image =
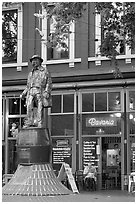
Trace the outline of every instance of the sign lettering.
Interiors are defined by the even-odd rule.
[[[100,127],[105,126],[103,127],[108,126],[116,126],[117,124],[116,118],[115,117],[113,118],[86,118],[86,126],[89,127]]]

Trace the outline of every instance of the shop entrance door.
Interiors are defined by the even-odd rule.
[[[102,174],[102,189],[120,189],[121,187],[121,137],[102,137]]]

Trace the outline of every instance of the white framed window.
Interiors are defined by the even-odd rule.
[[[70,29],[69,27],[70,32],[69,36],[64,35],[64,42],[67,46],[64,48],[58,45],[57,46],[52,48],[53,47],[48,48],[47,45],[47,41],[50,33],[51,38],[55,33],[54,32],[54,26],[56,23],[54,15],[53,18],[49,21],[46,17],[46,9],[42,8],[42,13],[44,17],[42,20],[42,32],[43,34],[41,43],[42,47],[42,57],[44,60],[43,64],[54,64],[65,63],[69,63],[69,67],[74,67],[74,60],[75,62],[74,55],[75,46],[74,48],[75,41],[75,37],[74,33],[75,29],[75,24],[73,21],[70,25]]]
[[[104,56],[101,56],[100,50],[99,48],[103,39],[105,35],[106,34],[102,32],[101,27],[101,22],[102,18],[100,13],[96,12],[95,17],[95,39],[98,39],[96,40],[95,41],[95,64],[97,65],[101,65],[101,60],[110,60]],[[125,59],[125,63],[131,63],[131,59],[136,57],[135,56],[135,55],[129,47],[129,46],[124,44],[124,39],[121,35],[121,41],[119,45],[118,46],[117,51],[119,52],[119,56],[117,56],[117,59]],[[93,61],[93,59],[89,58],[89,61]],[[120,35],[118,34],[117,34],[115,35]]]
[[[10,2],[9,4],[5,3],[3,3],[2,8],[2,67],[17,67],[17,70],[20,70],[22,66],[27,66],[28,64],[28,62],[23,63],[22,60],[22,49],[23,27],[23,3],[15,2],[14,3]]]
[[[64,59],[69,59],[69,53],[70,47],[69,49],[70,42],[68,41],[70,41],[69,37],[70,37],[69,33],[61,34],[60,36],[62,43],[63,44],[56,44],[58,43],[54,40],[56,36],[56,32],[55,28],[57,24],[56,17],[54,14],[49,20],[48,18],[47,33],[47,38],[51,39],[52,40],[53,40],[52,46],[55,46],[53,47],[47,47],[47,60],[54,60],[59,59],[57,60]],[[69,30],[69,25],[68,28]]]

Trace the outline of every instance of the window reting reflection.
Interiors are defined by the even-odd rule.
[[[82,112],[97,112],[114,111],[120,111],[121,109],[121,93],[119,92],[112,92],[108,91],[108,92],[89,93],[82,93]]]
[[[17,18],[18,20],[17,10],[10,10],[6,11],[3,11],[2,14],[2,60],[4,63],[15,62],[17,61]]]
[[[50,42],[50,46],[48,46],[48,60],[66,59],[70,58],[69,57],[69,24],[68,27],[68,32],[65,32],[59,35],[56,31],[56,27],[58,27],[58,29],[60,29],[62,25],[61,26],[57,20],[57,16],[55,15],[54,15],[49,19],[48,20],[48,38]],[[60,41],[60,43],[56,43],[58,38],[60,38],[60,40],[57,41],[59,41]]]
[[[130,91],[129,94],[129,110],[135,110],[135,91]]]

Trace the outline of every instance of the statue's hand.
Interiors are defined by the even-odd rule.
[[[26,98],[25,97],[25,95],[21,94],[20,97],[22,99]]]
[[[49,97],[49,93],[45,92],[44,91],[43,96],[44,98],[48,99]]]

